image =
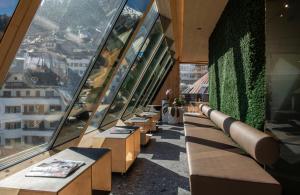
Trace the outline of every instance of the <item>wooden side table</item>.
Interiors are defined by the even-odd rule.
[[[138,128],[126,127],[122,127],[126,129],[132,130],[132,133],[125,133],[123,134],[119,133],[117,134],[113,132],[115,128],[116,127],[113,127],[109,129],[94,136],[93,137],[93,147],[101,148],[99,147],[107,148],[111,149],[112,153],[112,172],[125,173],[135,160],[140,152],[140,132]]]
[[[0,194],[7,195],[83,195],[81,194],[91,195],[93,191],[111,191],[111,151],[107,149],[80,148],[72,147],[56,154],[32,166],[22,170],[0,181]],[[59,159],[81,161],[85,162],[85,164],[69,176],[65,178],[32,177],[25,177],[26,173],[39,164],[51,161],[54,159]]]
[[[140,144],[144,146],[145,145],[149,142],[150,138],[153,135],[149,134],[149,133],[152,124],[150,119],[141,117],[134,117],[125,121],[125,122],[127,125],[138,126],[141,128],[139,129],[141,134],[140,137]]]
[[[141,115],[139,116],[145,117],[150,119],[150,131],[155,132],[153,131],[157,131],[157,130],[156,126],[159,120],[159,113],[153,112],[144,112],[138,115]]]
[[[150,131],[151,123],[150,119],[141,117],[133,117],[125,121],[125,124],[132,126],[137,126],[142,128],[144,132],[148,132]]]

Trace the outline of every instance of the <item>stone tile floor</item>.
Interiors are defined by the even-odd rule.
[[[177,194],[181,195],[190,194],[188,174],[188,169],[185,145],[183,126],[165,125],[160,125],[159,128],[160,128],[159,132],[153,134],[153,137],[147,146],[141,148],[141,153],[126,174],[123,175],[119,174],[113,174],[112,183],[112,190],[110,194],[117,195],[129,194],[136,195],[141,195],[172,194]]]

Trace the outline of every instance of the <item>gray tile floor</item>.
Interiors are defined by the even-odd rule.
[[[149,194],[149,195],[164,194],[179,194],[181,195],[190,194],[188,174],[188,169],[185,145],[183,126],[161,125],[159,132],[153,134],[153,136],[149,144],[141,149],[141,153],[126,174],[122,175],[118,174],[113,174],[112,183],[112,191],[110,194],[116,195],[131,194],[135,195],[138,194],[144,195]]]

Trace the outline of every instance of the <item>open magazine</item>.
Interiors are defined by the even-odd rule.
[[[50,177],[65,178],[80,167],[84,165],[85,163],[81,161],[66,160],[62,160],[54,159],[49,162],[46,162],[34,167],[28,172],[27,171],[26,176],[31,177]]]

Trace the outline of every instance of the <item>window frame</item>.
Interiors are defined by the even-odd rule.
[[[94,55],[91,59],[85,73],[81,79],[79,86],[76,89],[73,97],[59,122],[59,126],[55,129],[51,137],[48,142],[30,148],[0,159],[0,171],[7,168],[34,157],[42,153],[53,149],[53,145],[58,136],[65,121],[72,109],[79,95],[82,88],[86,81],[91,70],[95,63],[95,56],[99,55],[109,36],[115,24],[128,0],[121,0],[120,4],[115,14],[111,20],[111,24],[109,24],[108,29],[101,42],[97,47],[97,49]],[[20,21],[21,25],[16,31],[18,31],[14,33],[19,33],[23,35],[17,38],[21,39],[18,44],[12,44],[7,47],[9,47],[7,52],[11,58],[11,62],[6,60],[6,64],[4,66],[6,73],[8,73],[9,69],[16,54],[31,24],[36,13],[40,6],[41,0],[34,0],[28,1],[24,0],[19,2],[30,2],[24,5],[29,6],[28,10],[23,10],[23,17],[27,17]],[[0,44],[0,54],[5,50],[1,46],[3,45],[5,33]],[[0,79],[1,86],[5,80],[6,76]],[[0,73],[4,71],[3,64],[0,68]],[[18,13],[18,17],[22,17],[21,13]],[[68,140],[67,142],[70,142],[75,139]],[[18,7],[18,11],[22,6]],[[27,24],[27,28],[23,27]],[[2,59],[0,56],[0,63]],[[14,50],[10,49],[11,46]],[[23,21],[26,19],[26,22]],[[61,145],[65,144],[66,142],[62,144]]]
[[[153,50],[152,52],[151,50],[150,58],[148,59],[142,72],[132,89],[127,101],[122,110],[118,115],[119,119],[122,119],[123,116],[134,94],[141,81],[144,79],[145,74],[154,58],[161,45],[162,45],[165,39],[165,36],[163,32],[162,35],[160,38],[160,39],[157,44]]]
[[[169,61],[170,61],[171,57],[170,53],[168,53],[164,56],[164,60],[163,58],[162,63],[166,63],[165,64],[161,66],[164,67],[159,71],[157,76],[155,78],[154,73],[152,75],[154,80],[151,80],[151,78],[147,84],[146,87],[147,85],[149,91],[148,95],[144,96],[141,100],[142,101],[137,102],[137,105],[134,107],[137,108],[137,107],[142,105],[142,107],[144,107],[143,104],[144,105],[147,99],[150,95],[155,85],[156,81],[157,81],[164,70],[168,65]],[[146,89],[146,88],[145,86],[144,92]]]
[[[116,91],[114,95],[113,93],[113,97],[111,102],[107,109],[105,111],[102,118],[101,117],[101,121],[99,121],[99,124],[98,129],[104,129],[105,126],[108,126],[116,121],[116,120],[110,122],[106,124],[103,124],[104,120],[105,119],[107,114],[111,107],[111,106],[115,100],[118,94],[121,89],[121,87],[123,83],[127,77],[133,65],[136,61],[139,53],[142,49],[147,40],[147,39],[154,27],[159,18],[159,14],[158,14],[155,19],[151,25],[151,27],[147,33],[144,40],[143,41],[141,45],[141,46],[136,54],[134,59],[130,65],[129,66],[124,76],[120,82]],[[123,59],[119,60],[122,61]]]
[[[89,118],[78,136],[60,143],[56,144],[57,139],[60,135],[60,133],[63,129],[65,122],[66,121],[62,122],[61,126],[56,138],[53,142],[51,146],[51,149],[58,147],[78,138],[81,139],[84,135],[94,131],[97,129],[89,130],[88,128],[93,117],[97,111],[98,106],[102,104],[100,100],[105,96],[105,93],[112,82],[115,75],[116,75],[123,59],[126,55],[125,55],[128,49],[132,45],[133,41],[138,33],[143,23],[145,18],[150,11],[154,2],[154,0],[150,0],[148,3],[147,7],[143,13],[136,26],[132,33],[131,37],[127,40],[127,43],[124,47],[122,52],[120,52],[121,56],[118,60],[117,65],[113,68],[112,75],[108,81],[105,87],[102,91],[98,98],[99,100],[96,102],[94,107]],[[78,92],[77,96],[74,100],[74,104],[71,106],[70,111],[71,112],[77,101],[81,93],[84,88],[84,86],[92,71],[98,59],[98,57],[102,52],[108,41],[113,31],[118,20],[121,16],[125,7],[127,6],[128,0],[123,0],[122,10],[121,8],[114,21],[113,25],[111,25],[111,29],[108,31],[107,35],[101,44],[102,44],[101,49],[97,53],[96,57],[93,58],[93,62],[91,67],[89,71],[86,75],[86,79],[83,82],[81,87]],[[67,120],[69,116],[70,112],[66,116],[65,120]]]
[[[159,72],[156,78],[154,78],[150,84],[148,89],[149,91],[148,95],[144,97],[142,101],[136,106],[139,106],[146,107],[147,103],[147,102],[149,98],[152,94],[154,89],[155,88],[157,83],[161,77],[162,74],[168,69],[169,63],[171,59],[170,55],[168,55],[167,58],[166,63],[164,68],[160,71]]]
[[[2,86],[5,80],[7,74],[11,65],[20,46],[30,25],[32,20],[42,1],[40,0],[19,0],[18,4],[11,18],[1,39],[0,44],[0,75],[2,75],[0,78],[0,86]]]
[[[21,0],[18,0],[18,1],[12,14],[10,18],[8,23],[7,23],[2,35],[2,37],[0,37],[0,44],[7,30],[9,25],[10,25],[11,21],[14,16],[19,5]]]
[[[142,66],[141,69],[142,67],[140,74],[136,80],[133,80],[134,84],[130,89],[130,93],[128,97],[126,97],[127,101],[123,104],[120,112],[116,113],[115,117],[115,119],[101,126],[105,126],[110,124],[122,118],[122,116],[133,93],[136,86],[137,85],[139,84],[152,60],[164,39],[165,36],[163,30],[160,17],[158,17],[153,26],[153,27],[146,38],[146,40],[143,45],[140,51],[144,48],[144,52],[145,52],[149,51],[149,56],[142,55],[141,59],[145,57],[145,61],[140,64],[140,62],[137,62],[137,57],[131,66],[136,65]],[[149,43],[146,42],[147,40],[150,36],[153,29],[156,25],[159,25],[161,31],[158,39],[154,46],[150,44],[151,39],[148,41],[150,41]],[[132,71],[132,67],[131,67],[128,73],[120,86],[120,88],[118,92],[113,100],[111,105],[110,106],[114,105],[115,101],[118,96],[120,91],[123,89],[124,85],[123,85],[127,80],[129,76],[131,76]],[[103,119],[102,123],[102,125],[104,121]],[[150,50],[149,49],[150,46]]]
[[[57,145],[55,145],[56,141],[58,138],[62,129],[64,124],[73,108],[84,86],[84,85],[89,77],[90,73],[95,65],[97,60],[97,56],[102,52],[103,48],[109,37],[109,36],[114,28],[114,27],[124,8],[128,0],[122,0],[119,7],[117,12],[113,19],[111,24],[105,35],[104,34],[103,39],[98,47],[96,52],[95,54],[90,61],[85,72],[85,73],[81,79],[79,86],[76,90],[75,94],[72,100],[69,105],[68,109],[65,111],[64,115],[59,122],[59,125],[52,136],[49,142],[49,145],[48,150],[50,150],[73,140],[81,136],[85,130],[86,129],[82,129],[82,131],[79,135],[79,136],[72,139],[66,141]]]
[[[164,58],[165,54],[168,52],[169,48],[166,42],[165,38],[163,39],[159,47],[163,46],[164,48],[162,53],[160,54],[159,54],[157,63],[153,66],[155,66],[153,70],[150,73],[148,78],[146,79],[148,80],[142,89],[136,101],[131,110],[127,113],[126,112],[130,103],[131,103],[132,99],[137,91],[138,87],[141,85],[141,81],[144,79],[146,71],[150,68],[150,65],[153,65],[153,61],[158,53],[156,53],[160,50],[158,48],[147,68],[143,74],[143,76],[140,81],[139,81],[135,87],[131,96],[127,104],[122,113],[121,118],[122,119],[124,120],[128,116],[132,114],[134,114],[134,110],[135,106],[139,99],[142,94],[143,94],[144,90],[152,76],[159,66],[159,65]],[[166,47],[164,47],[164,44],[166,44]]]
[[[171,58],[170,60],[167,68],[161,76],[160,78],[162,79],[158,79],[155,85],[153,86],[157,86],[151,91],[151,96],[149,96],[149,97],[146,102],[145,101],[144,107],[151,103],[152,102],[154,97],[156,96],[158,91],[161,87],[162,82],[163,82],[168,74],[171,70],[174,64],[174,60]]]

